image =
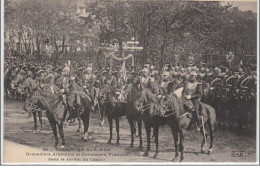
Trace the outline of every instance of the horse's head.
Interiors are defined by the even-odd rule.
[[[230,91],[232,90],[229,88],[225,88],[227,87],[223,88],[220,88],[219,91],[220,97],[220,101],[226,102],[230,100],[234,93]]]
[[[29,77],[25,79],[22,84],[22,89],[24,92],[27,88],[30,93],[31,91],[36,89],[38,86],[38,84],[31,78]]]
[[[32,92],[31,92],[28,94],[26,99],[24,105],[23,109],[28,112],[33,112],[37,107],[38,101],[39,103],[39,98],[37,90],[36,90]]]
[[[133,105],[134,109],[138,111],[139,112],[143,112],[147,105],[148,104],[147,101],[145,90],[138,90],[137,88],[133,87],[132,86],[132,90],[129,96],[128,97],[128,101],[132,103],[133,103]]]
[[[130,90],[129,88],[131,87],[128,85],[124,85],[121,89],[120,93],[118,95],[118,97],[117,97],[120,102],[127,102],[128,101],[128,97]]]
[[[100,84],[100,88],[99,92],[98,97],[97,97],[100,103],[103,104],[108,101],[109,97],[109,95],[111,92],[111,91],[108,85],[104,84],[102,84],[101,86]]]
[[[184,102],[181,98],[177,98],[179,97],[173,93],[171,93],[169,94],[163,95],[161,99],[160,100],[160,104],[161,108],[160,113],[163,115],[176,115],[182,108],[183,110],[183,106]]]
[[[172,93],[167,93],[169,94],[165,94],[161,96],[160,96],[159,100],[160,98],[160,104],[162,108],[162,114],[165,115],[166,113],[167,112],[172,109],[173,104],[172,103]]]
[[[203,95],[206,96],[209,94],[210,90],[210,85],[209,84],[204,82],[202,85]]]

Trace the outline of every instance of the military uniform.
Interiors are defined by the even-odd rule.
[[[189,100],[193,103],[195,110],[195,114],[197,122],[198,125],[199,121],[198,121],[200,113],[199,110],[200,101],[203,93],[202,90],[202,84],[199,82],[195,80],[193,81],[189,81],[184,84],[183,94],[183,98],[187,98],[189,96],[191,97],[187,99]],[[190,75],[190,77],[194,76],[197,74],[192,72]]]

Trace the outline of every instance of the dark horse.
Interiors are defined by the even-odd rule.
[[[31,92],[38,87],[38,83],[31,78],[29,77],[23,81],[22,86],[22,90],[23,92],[26,91],[29,93]],[[40,132],[42,128],[42,110],[39,109],[41,108],[36,108],[30,113],[33,115],[34,123],[33,133],[36,133],[38,125],[37,124],[37,114],[39,119],[40,125]]]
[[[159,126],[167,124],[171,127],[171,130],[173,135],[175,147],[175,156],[173,161],[177,161],[179,154],[179,150],[181,153],[180,161],[183,161],[184,158],[183,153],[184,148],[183,146],[183,142],[185,131],[189,130],[192,122],[193,122],[193,117],[190,113],[184,110],[184,101],[173,94],[172,90],[168,91],[168,93],[161,98],[163,99],[159,99],[147,89],[143,89],[141,93],[142,93],[140,99],[136,102],[136,106],[140,108],[138,109],[143,112],[143,120],[145,123],[145,127],[147,135],[147,149],[144,154],[144,156],[148,156],[150,149],[150,128],[152,127],[154,130],[155,136],[156,152],[154,157],[157,157],[159,152],[158,140]],[[214,125],[216,120],[216,116],[214,108],[205,104],[201,104],[204,108],[203,121],[204,123],[202,128],[201,126],[201,133],[203,133],[204,124],[208,126],[210,133],[211,141],[210,146],[209,153],[212,151],[214,134]],[[205,137],[202,142],[201,147],[202,152],[204,152],[205,138],[207,138],[207,133],[205,133]],[[180,135],[180,142],[178,147],[178,141]],[[146,104],[149,108],[145,108]]]
[[[171,116],[172,133],[173,131],[175,150],[175,158],[172,160],[174,161],[178,160],[179,154],[179,152],[181,152],[180,161],[183,161],[184,157],[183,153],[184,149],[183,142],[186,131],[190,130],[192,126],[193,122],[193,117],[191,113],[186,111],[184,106],[185,102],[185,101],[170,92],[169,94],[168,94],[163,98],[161,103],[164,107],[165,111],[164,110],[166,116],[170,115]],[[216,122],[216,116],[215,109],[207,104],[201,103],[200,106],[201,115],[199,119],[203,122],[200,128],[200,131],[204,138],[203,139],[201,146],[201,152],[204,153],[204,146],[207,139],[208,133],[207,131],[209,131],[210,137],[210,145],[208,153],[209,154],[211,153],[213,148],[214,130]],[[178,140],[180,140],[179,145],[178,144]]]
[[[101,86],[100,84],[100,89],[98,97],[100,105],[101,110],[101,113],[106,115],[108,119],[110,132],[110,136],[108,142],[106,143],[111,144],[112,138],[113,120],[114,119],[116,123],[116,125],[117,139],[116,144],[119,145],[120,136],[119,135],[119,118],[125,115],[126,109],[126,103],[120,102],[118,102],[118,95],[112,88],[109,84],[102,84]]]
[[[140,90],[141,85],[139,80],[137,81],[136,81],[132,84],[123,86],[121,90],[121,92],[119,96],[120,100],[124,102],[127,102],[126,109],[126,117],[128,120],[130,126],[131,132],[131,140],[130,147],[132,148],[134,145],[134,138],[136,131],[135,123],[137,123],[138,130],[138,134],[140,141],[140,143],[139,148],[142,149],[143,148],[142,143],[142,115],[140,111],[137,108],[135,104],[138,99],[140,98],[141,94]]]
[[[48,119],[54,135],[55,139],[55,146],[56,148],[58,144],[57,127],[58,126],[60,136],[62,141],[62,146],[60,147],[64,147],[65,143],[63,127],[64,117],[67,111],[64,106],[62,96],[60,95],[55,95],[43,90],[38,87],[37,87],[30,93],[25,102],[24,109],[26,111],[31,112],[36,108],[40,108],[38,107],[45,108],[46,110],[46,115]],[[83,122],[84,126],[84,140],[87,140],[88,136],[89,119],[90,107],[89,109],[90,103],[90,102],[84,95],[80,95],[81,100],[82,104],[81,104],[83,107],[80,116]]]

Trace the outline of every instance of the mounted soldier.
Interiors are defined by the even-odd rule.
[[[162,75],[162,80],[160,86],[163,92],[163,93],[167,93],[167,87],[170,81],[171,81],[171,77],[169,72],[168,71],[164,71]]]
[[[139,72],[139,73],[141,76],[141,83],[145,86],[147,86],[148,82],[150,78],[149,73],[149,69],[148,68],[144,68],[144,69]]]
[[[58,88],[57,87],[54,83],[55,79],[55,76],[53,74],[53,67],[50,65],[48,65],[46,69],[45,78],[43,80],[42,86],[44,90],[49,92],[53,94],[55,94]]]
[[[197,127],[196,131],[197,129],[198,131],[201,123],[199,121],[200,112],[199,109],[200,102],[202,95],[202,86],[200,82],[196,80],[197,74],[198,73],[194,72],[195,71],[191,72],[189,76],[189,80],[186,82],[184,86],[182,95],[183,99],[190,100],[192,103],[194,107],[195,111],[194,113],[195,123]]]

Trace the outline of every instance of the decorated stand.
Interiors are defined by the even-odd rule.
[[[127,80],[127,76],[126,71],[127,71],[126,66],[126,62],[127,60],[131,60],[132,61],[131,64],[133,68],[135,65],[135,61],[133,53],[136,51],[140,51],[144,48],[142,47],[138,47],[139,43],[139,41],[135,41],[133,37],[131,40],[132,41],[123,42],[123,52],[122,57],[118,57],[115,53],[119,52],[119,44],[115,44],[115,45],[110,44],[109,47],[102,47],[102,49],[106,50],[105,55],[105,66],[107,63],[107,59],[109,59],[110,65],[110,70],[112,70],[113,65],[113,61],[115,61],[122,62],[122,66],[120,72],[121,77],[124,82]],[[126,56],[124,55],[128,52],[131,52]]]

